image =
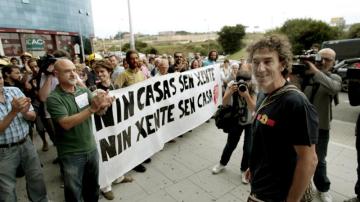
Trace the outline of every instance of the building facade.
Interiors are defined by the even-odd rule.
[[[47,0],[0,0],[0,55],[19,57],[24,51],[29,52],[36,56],[41,56],[46,53],[50,53],[55,50],[62,49],[68,51],[72,56],[76,55],[82,55],[84,49],[85,54],[89,54],[92,51],[91,40],[94,36],[94,31],[92,15],[91,0],[59,0],[55,1]]]

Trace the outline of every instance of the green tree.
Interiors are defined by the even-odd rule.
[[[282,27],[280,27],[279,31],[284,34],[288,37],[292,45],[294,54],[301,54],[302,50],[306,50],[310,48],[312,44],[317,43],[321,44],[324,41],[338,39],[342,36],[342,32],[339,28],[332,27],[326,23],[318,20],[308,19],[292,19],[285,22]]]
[[[184,31],[177,31],[176,30],[175,35],[188,35],[192,33],[185,31]]]
[[[144,51],[148,48],[148,44],[144,42],[135,40],[135,47],[137,51],[142,52],[146,52]],[[125,43],[122,47],[122,51],[126,52],[127,51],[130,49],[130,45],[129,43]]]
[[[349,30],[347,34],[348,38],[360,38],[360,23],[356,23],[352,25]]]
[[[153,54],[157,55],[159,52],[156,48],[152,47],[149,47],[145,49],[144,53],[149,54]]]
[[[243,45],[242,40],[244,38],[245,34],[245,28],[243,25],[239,24],[235,25],[237,26],[225,26],[218,32],[219,38],[218,36],[218,41],[221,46],[226,53],[226,54],[233,53],[239,50],[240,50]]]

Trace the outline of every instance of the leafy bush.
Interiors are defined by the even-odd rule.
[[[348,38],[360,38],[360,23],[355,23],[357,24],[353,24],[350,28],[347,34]]]
[[[218,41],[221,46],[226,53],[233,53],[239,50],[240,50],[243,45],[242,40],[244,38],[245,34],[245,28],[243,25],[239,24],[235,25],[237,26],[225,26],[218,32],[219,38],[218,36]]]
[[[303,50],[309,49],[312,45],[316,43],[320,44],[324,41],[332,40],[342,38],[343,34],[342,30],[336,27],[332,27],[326,23],[318,20],[308,19],[292,19],[287,21],[278,29],[274,29],[267,33],[267,34],[275,32],[279,32],[285,34],[289,39],[293,49],[293,54],[301,54]]]

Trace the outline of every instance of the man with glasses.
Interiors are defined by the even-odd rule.
[[[184,57],[182,52],[175,52],[174,54],[174,58],[175,62],[173,66],[172,64],[169,68],[168,73],[181,72],[186,71],[186,67],[184,63],[183,64]]]
[[[319,116],[319,133],[318,142],[316,145],[316,151],[318,158],[318,164],[313,179],[315,185],[319,193],[320,199],[325,202],[331,202],[332,198],[328,191],[330,188],[330,181],[327,175],[326,160],[327,151],[329,140],[330,123],[332,118],[332,101],[337,95],[337,94],[341,89],[341,77],[336,74],[332,74],[331,70],[335,63],[336,52],[328,47],[319,51],[318,53],[321,57],[321,62],[316,65],[308,61],[307,62],[309,68],[306,72],[307,75],[311,75],[311,77],[303,89],[310,102],[315,106]]]

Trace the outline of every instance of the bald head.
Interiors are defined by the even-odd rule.
[[[325,49],[321,49],[318,53],[322,56],[323,55],[331,56],[333,60],[335,60],[336,54],[336,53],[333,49],[329,48],[323,48]]]
[[[326,48],[322,49],[318,52],[321,57],[322,60],[321,63],[318,68],[323,71],[326,72],[330,71],[331,69],[335,64],[335,60],[336,54],[334,50],[330,48]]]
[[[67,59],[61,58],[63,59],[57,59],[57,60],[54,65],[54,69],[57,71],[61,71],[63,68],[63,67],[67,66],[71,65],[69,66],[74,66],[73,62],[68,59]]]

